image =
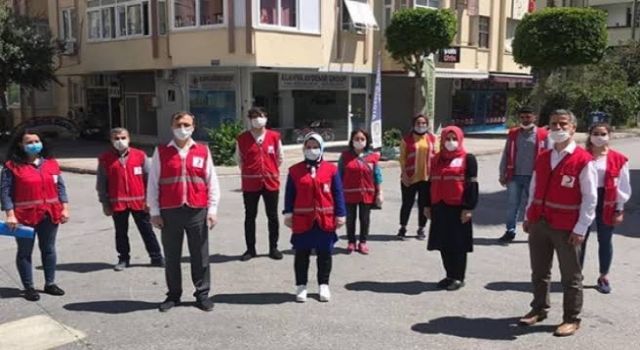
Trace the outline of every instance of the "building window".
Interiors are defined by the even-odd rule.
[[[390,25],[394,10],[394,0],[384,0],[383,17],[383,32]]]
[[[346,31],[354,31],[358,33],[363,33],[367,29],[379,30],[379,28],[371,7],[369,5],[368,0],[343,0],[341,12],[342,24],[342,29]]]
[[[150,0],[90,0],[87,5],[89,7],[87,14],[89,37],[90,40],[106,40],[145,36],[149,35],[151,26],[150,15]],[[165,6],[164,13],[166,17],[166,3],[163,1],[158,3],[160,7]]]
[[[75,9],[71,8],[61,10],[60,20],[61,22],[59,26],[59,36],[61,40],[66,41],[75,41],[77,36],[75,30],[74,22],[75,14]]]
[[[224,23],[224,4],[223,0],[174,0],[174,28],[187,28],[191,27],[217,25]]]
[[[489,48],[490,30],[490,18],[488,17],[480,16],[478,19],[478,46],[482,48]]]
[[[433,8],[438,9],[440,6],[440,0],[415,0],[414,5],[416,6],[414,7]]]
[[[166,34],[168,30],[167,25],[167,6],[166,1],[159,1],[158,4],[158,14],[159,20],[158,18],[159,28],[159,34],[162,35]]]
[[[512,53],[512,43],[515,36],[515,32],[517,27],[520,22],[519,20],[511,19],[512,18],[507,18],[507,25],[505,41],[505,52]]]
[[[296,0],[260,0],[260,24],[288,27],[296,27],[297,23],[296,16],[297,16],[296,5]]]

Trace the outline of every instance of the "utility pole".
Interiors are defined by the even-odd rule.
[[[632,40],[636,40],[636,28],[638,24],[637,11],[638,13],[638,0],[634,0],[633,2],[632,11],[631,36]]]

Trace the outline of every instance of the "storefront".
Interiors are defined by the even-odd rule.
[[[239,117],[238,110],[239,110],[237,74],[233,72],[217,72],[188,72],[188,110],[196,116],[196,124],[197,126],[195,138],[203,140],[207,139],[208,129],[212,129],[218,127],[221,123],[235,120]]]
[[[495,130],[504,130],[507,116],[507,97],[508,83],[498,83],[488,79],[479,81],[473,80],[463,79],[456,83],[461,85],[457,89],[452,102],[452,122],[456,125],[462,127],[465,133],[482,132],[487,132]]]
[[[251,88],[253,105],[263,107],[270,116],[270,127],[281,132],[285,144],[299,143],[307,132],[315,131],[321,134],[326,141],[346,141],[352,129],[366,127],[366,119],[369,109],[369,76],[325,73],[281,71],[277,72],[269,71],[253,71],[251,75]]]

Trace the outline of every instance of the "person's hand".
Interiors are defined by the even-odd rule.
[[[284,225],[289,228],[292,228],[292,215],[285,215],[284,220]]]
[[[218,222],[217,215],[213,214],[208,214],[207,217],[207,223],[209,230],[213,229],[217,224]]]
[[[144,209],[145,213],[149,213],[150,212],[150,208],[146,203]]]
[[[410,180],[411,180],[408,175],[404,172],[402,172],[401,179],[402,185],[403,183],[406,187],[410,186]]]
[[[431,219],[431,208],[429,207],[425,207],[423,213],[425,217],[429,220]]]
[[[472,217],[472,211],[470,210],[462,210],[461,215],[461,222],[464,224],[470,221]]]
[[[530,233],[530,226],[528,221],[526,219],[523,223],[523,232],[528,233],[526,234]]]
[[[504,187],[506,187],[507,183],[506,178],[504,176],[500,176],[499,181],[500,185]]]
[[[156,228],[161,229],[164,227],[164,223],[162,217],[158,215],[159,216],[152,216],[150,220],[152,225]]]
[[[337,217],[336,220],[336,228],[338,228],[338,229],[345,225],[346,221],[346,218],[344,217]]]
[[[68,207],[67,209],[66,207],[62,209],[61,216],[61,223],[64,224],[68,222],[70,217]]]
[[[382,192],[378,192],[376,196],[375,201],[376,206],[381,207],[382,207],[384,201],[384,197]]]
[[[113,212],[110,206],[106,204],[103,204],[102,208],[104,216],[112,216]]]
[[[613,222],[613,226],[617,226],[621,224],[624,220],[624,212],[620,211],[619,211],[614,214]]]
[[[17,219],[14,214],[9,214],[7,215],[6,224],[11,231],[13,231],[18,227],[18,223]]]
[[[580,235],[576,233],[571,233],[571,235],[569,237],[569,243],[576,246],[581,245],[584,241],[585,237],[584,235]]]

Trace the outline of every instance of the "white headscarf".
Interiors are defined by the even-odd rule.
[[[316,169],[319,163],[322,161],[324,152],[324,141],[319,134],[314,132],[311,132],[304,136],[303,150],[309,140],[315,140],[320,146],[320,155],[316,161],[311,161],[305,158],[305,160],[313,178],[315,178],[316,174]]]

